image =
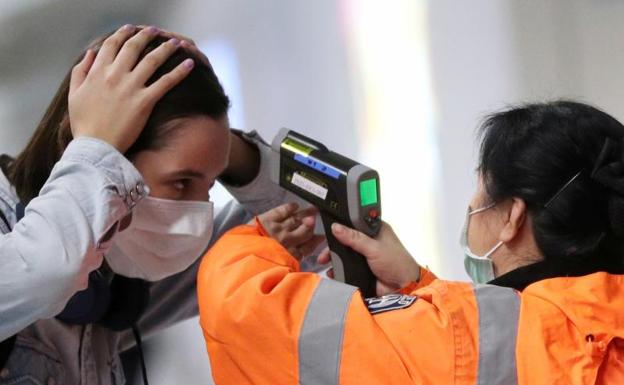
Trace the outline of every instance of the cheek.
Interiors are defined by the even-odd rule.
[[[479,218],[473,217],[470,221],[468,235],[468,240],[471,250],[478,255],[483,255],[489,251],[498,241],[495,232],[493,229],[491,224],[487,222],[486,218]]]
[[[184,194],[182,198],[183,200],[196,201],[209,201],[209,191],[212,183],[207,181],[194,181],[187,189]]]

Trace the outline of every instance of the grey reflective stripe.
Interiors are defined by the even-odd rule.
[[[299,355],[299,385],[338,385],[339,381],[340,358],[342,351],[343,334],[346,315],[351,299],[357,288],[329,279],[321,279],[308,306],[303,323],[299,339],[298,351]]]
[[[516,355],[516,344],[520,303],[519,295],[512,289],[489,285],[475,285],[475,295],[477,300],[479,316],[479,356],[477,385],[517,385]]]

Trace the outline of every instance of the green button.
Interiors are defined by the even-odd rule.
[[[360,183],[360,194],[361,206],[365,206],[379,203],[378,202],[377,183],[376,177],[372,179],[362,180]]]

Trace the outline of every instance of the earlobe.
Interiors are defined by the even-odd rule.
[[[509,213],[505,225],[502,230],[499,236],[500,240],[506,243],[511,241],[517,236],[525,222],[526,218],[526,203],[522,199],[518,198],[513,198],[509,209]]]

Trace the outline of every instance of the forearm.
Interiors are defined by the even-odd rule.
[[[282,337],[296,335],[302,324],[307,304],[320,279],[316,274],[298,273],[298,263],[277,242],[261,235],[257,228],[250,226],[241,226],[225,234],[204,257],[198,276],[198,295],[200,310],[200,321],[213,365],[213,372],[216,382],[226,384],[239,384],[250,383],[245,379],[252,378],[259,384],[271,383],[288,384],[296,377],[297,365],[293,360],[298,350],[292,340]],[[269,356],[280,364],[267,371],[266,360]]]
[[[0,237],[0,281],[2,285],[0,292],[0,313],[2,317],[0,324],[0,340],[12,334],[38,319],[53,316],[61,310],[69,298],[77,291],[86,288],[88,273],[101,265],[103,253],[107,250],[115,224],[129,212],[132,202],[127,198],[141,181],[140,175],[122,155],[111,147],[93,139],[81,139],[72,143],[54,169],[39,195],[26,206],[25,216],[15,225],[12,232]],[[137,201],[141,195],[134,191],[132,195]]]
[[[407,325],[399,334],[408,335],[412,316],[407,314],[384,329],[369,312],[356,288],[333,280],[323,279],[314,274],[298,272],[296,262],[279,244],[263,235],[260,227],[244,226],[228,232],[204,258],[198,276],[198,294],[200,310],[200,322],[210,356],[215,381],[220,384],[297,384],[316,377],[319,383],[339,383],[341,377],[355,379],[352,383],[361,383],[373,378],[375,384],[389,378],[391,383],[402,383],[409,379],[397,354],[396,348],[386,334]],[[415,301],[414,297],[404,298],[410,302],[403,306],[409,312],[408,306]],[[280,364],[267,366],[267,357]],[[342,369],[341,364],[349,358],[349,363]],[[389,368],[386,372],[379,368]]]
[[[260,154],[257,145],[241,138],[241,132],[231,131],[230,135],[231,141],[231,145],[229,161],[227,168],[219,178],[223,183],[234,186],[243,186],[254,180],[258,175],[260,167]]]
[[[256,174],[252,180],[243,185],[237,185],[229,184],[222,180],[224,187],[253,215],[258,215],[267,211],[284,203],[293,201],[299,203],[302,208],[308,205],[303,201],[273,182],[270,177],[271,171],[271,149],[256,132],[242,134],[242,141],[251,142],[246,144],[256,148],[260,160],[252,166],[259,168],[253,170]],[[241,159],[233,160],[235,162],[241,161]],[[250,156],[247,161],[254,158]],[[246,175],[251,176],[250,171]],[[249,169],[254,168],[248,165]]]

